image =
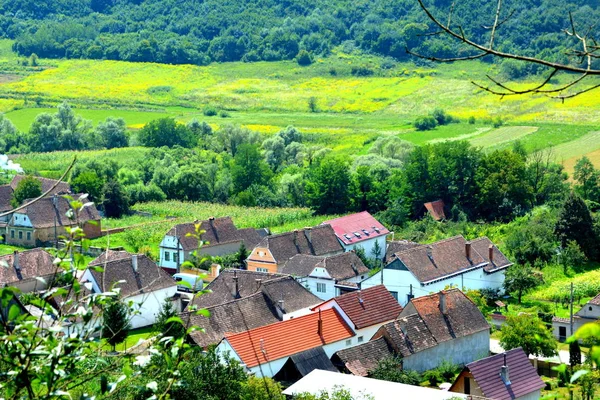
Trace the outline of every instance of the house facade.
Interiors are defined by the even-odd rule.
[[[80,226],[89,240],[101,236],[101,219],[97,209],[94,205],[89,206],[80,211],[78,219],[67,217],[68,213],[73,212],[67,199],[57,195],[41,199],[30,205],[12,214],[6,227],[5,242],[8,244],[26,247],[33,247],[53,242],[66,235],[66,227]]]
[[[403,309],[395,300],[383,285],[379,285],[365,290],[356,291],[344,294],[323,303],[313,309],[313,311],[324,310],[334,308],[344,319],[347,324],[353,329],[355,336],[346,340],[348,346],[355,345],[370,341],[381,326],[398,318]]]
[[[197,221],[193,223],[179,224],[170,229],[163,238],[159,246],[159,265],[171,275],[180,271],[182,263],[191,259],[194,251],[198,251],[198,240],[196,236],[196,225],[200,224],[200,230],[204,232],[200,237],[203,243],[198,253],[202,255],[217,256],[229,255],[238,252],[242,244],[249,250],[255,247],[262,238],[260,232],[254,229],[237,229],[230,217],[216,218],[212,217],[204,221]]]
[[[538,400],[541,396],[541,390],[545,385],[522,348],[518,348],[467,364],[450,387],[449,392],[500,400]]]
[[[226,336],[219,344],[216,349],[220,355],[230,357],[241,363],[249,373],[259,377],[273,377],[280,371],[291,356],[312,349],[321,348],[329,359],[336,352],[347,347],[346,340],[352,337],[354,333],[341,316],[334,308],[320,312],[317,312],[236,334]]]
[[[397,319],[382,325],[368,342],[337,352],[331,360],[341,371],[367,377],[382,359],[392,356],[401,357],[404,369],[422,372],[436,368],[443,359],[454,364],[464,365],[489,355],[490,343],[490,327],[478,308],[458,289],[452,289],[435,294],[414,299],[404,308]]]
[[[343,253],[344,249],[338,240],[333,229],[330,225],[321,225],[315,227],[264,237],[256,247],[252,251],[247,259],[247,269],[251,271],[274,273],[279,272],[286,262],[296,255],[300,254],[325,257]]]
[[[132,330],[154,324],[164,302],[169,299],[173,299],[177,292],[177,284],[172,278],[147,256],[126,253],[116,257],[101,257],[90,264],[90,267],[101,266],[104,271],[98,271],[89,267],[84,273],[80,281],[91,286],[92,293],[100,293],[111,291],[114,286],[120,289],[119,297],[123,301],[132,302],[135,313],[130,320]]]
[[[386,250],[386,238],[390,234],[389,230],[373,217],[366,211],[346,216],[323,222],[323,224],[327,224],[331,226],[335,232],[335,234],[345,251],[357,250],[359,247],[365,250],[365,255],[369,258],[383,260]]]
[[[577,311],[573,317],[573,328],[571,333],[571,322],[569,318],[564,318],[554,317],[552,321],[553,329],[553,333],[556,338],[561,341],[565,340],[577,331],[579,328],[587,323],[593,323],[600,320],[600,293],[584,305],[579,311]]]
[[[466,241],[461,235],[427,245],[414,246],[389,257],[387,265],[380,271],[361,283],[362,289],[381,284],[385,285],[401,305],[406,305],[411,299],[440,291],[448,287],[457,287],[463,289],[478,289],[489,288],[502,290],[505,270],[512,264],[489,239],[484,237],[471,241]]]
[[[287,261],[280,270],[281,273],[291,275],[311,292],[323,300],[328,300],[346,293],[358,290],[360,282],[368,276],[369,270],[364,264],[354,251],[347,252],[331,256],[322,257],[303,254],[297,254]]]

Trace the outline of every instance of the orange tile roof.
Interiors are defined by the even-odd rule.
[[[249,368],[314,348],[349,338],[355,335],[348,325],[334,308],[322,311],[261,327],[251,330],[236,334],[226,335],[226,339],[242,361]],[[319,314],[321,314],[323,335],[319,335],[318,329]]]

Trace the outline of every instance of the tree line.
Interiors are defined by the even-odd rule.
[[[399,0],[391,3],[381,0],[370,0],[359,3],[341,0],[262,1],[174,0],[58,0],[41,7],[36,0],[0,1],[0,36],[15,39],[14,50],[27,57],[33,53],[46,58],[84,58],[203,65],[211,62],[288,60],[297,57],[302,49],[314,56],[326,55],[337,45],[348,51],[357,49],[401,60],[407,58],[406,47],[418,53],[446,57],[464,52],[459,46],[437,35],[422,36],[432,28],[431,23],[414,0]],[[571,10],[577,22],[590,27],[600,16],[597,4],[579,0],[558,3],[550,0],[507,0],[504,8],[515,10],[515,17],[503,23],[501,47],[507,51],[522,50],[533,56],[547,56],[558,61],[568,61],[564,52],[569,43],[562,33],[562,29],[570,27],[566,12]],[[453,23],[462,25],[467,35],[478,39],[486,36],[495,11],[493,3],[468,0],[456,4],[446,1],[438,1],[431,5],[432,11],[442,13],[453,7]],[[540,68],[534,65],[525,65],[507,60],[504,69],[514,77],[539,72]]]

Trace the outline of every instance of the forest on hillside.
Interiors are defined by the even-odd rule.
[[[407,47],[417,52],[445,57],[465,54],[469,51],[439,35],[422,36],[432,30],[431,23],[416,0],[298,0],[76,0],[59,0],[48,2],[32,0],[0,0],[0,37],[14,39],[14,50],[24,56],[35,55],[46,58],[81,58],[203,65],[211,62],[291,60],[303,54],[303,63],[310,63],[315,57],[327,55],[336,45],[349,53],[357,49],[401,60],[408,57]],[[568,12],[573,12],[574,19],[583,30],[600,19],[599,1],[575,0],[509,0],[504,3],[505,14],[514,13],[502,26],[496,41],[499,48],[558,61],[568,62],[564,50],[571,44],[562,29],[570,27]],[[463,26],[467,35],[482,38],[486,36],[495,12],[496,1],[463,0],[454,4],[453,21]],[[514,77],[538,72],[536,67],[505,61],[509,73]],[[436,0],[426,2],[437,15],[445,15],[452,2],[448,0]]]

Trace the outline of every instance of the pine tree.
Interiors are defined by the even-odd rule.
[[[127,338],[129,329],[131,328],[127,306],[117,299],[111,301],[104,307],[103,318],[102,335],[113,348],[115,350],[116,345],[122,343]]]
[[[563,248],[567,247],[569,241],[575,241],[589,260],[598,260],[598,238],[594,228],[591,214],[585,202],[577,195],[572,191],[565,201],[559,215],[555,228],[555,232],[561,242]]]
[[[249,254],[246,247],[244,243],[242,243],[236,255],[236,260],[240,267],[241,268],[245,268],[245,260],[248,258]]]
[[[581,350],[578,341],[573,341],[573,342],[569,344],[569,356],[570,364],[571,368],[581,365],[582,359]]]
[[[163,336],[170,336],[175,338],[179,338],[185,336],[185,328],[180,322],[176,321],[167,321],[171,318],[177,316],[177,314],[173,306],[172,302],[167,299],[163,304],[160,311],[157,315],[155,326],[156,331],[163,334]]]

